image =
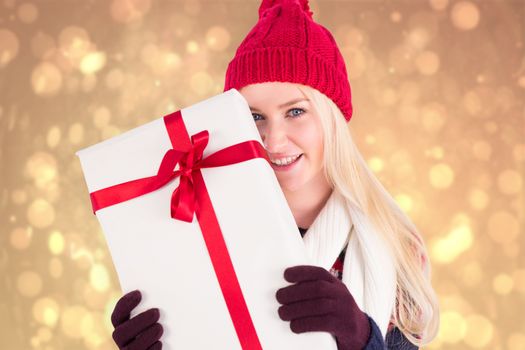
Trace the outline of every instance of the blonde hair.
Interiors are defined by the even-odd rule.
[[[425,245],[417,229],[368,167],[353,141],[349,127],[342,113],[332,100],[317,90],[308,86],[295,84],[307,98],[320,116],[324,137],[324,174],[334,189],[338,190],[350,204],[348,208],[359,208],[376,228],[391,249],[395,260],[397,286],[395,306],[391,319],[409,341],[418,346],[426,345],[437,335],[439,324],[439,307],[437,297],[431,285],[431,269]]]

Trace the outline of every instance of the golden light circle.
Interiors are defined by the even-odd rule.
[[[106,269],[104,265],[100,264],[94,264],[90,270],[90,282],[93,288],[98,291],[106,291],[110,285],[109,276]]]
[[[462,253],[471,247],[473,239],[472,231],[469,223],[465,217],[462,222],[456,224],[445,237],[435,239],[431,241],[431,252],[436,262],[445,263],[451,263]],[[459,215],[460,219],[465,216]]]
[[[467,324],[465,320],[461,314],[455,311],[451,311],[447,310],[442,313],[440,317],[440,329],[439,336],[442,341],[448,343],[457,343],[463,339],[466,333],[467,329]]]
[[[39,96],[53,96],[57,94],[60,90],[62,86],[62,74],[58,68],[53,63],[47,62],[42,62],[35,67],[32,73],[31,78],[31,82],[34,93]]]
[[[30,224],[38,228],[45,228],[49,226],[54,222],[55,218],[55,211],[53,206],[47,201],[45,199],[37,198],[32,202],[28,208],[27,213],[27,218]]]
[[[10,237],[10,242],[13,247],[19,250],[23,250],[27,248],[30,244],[32,240],[32,235],[33,231],[30,227],[26,228],[24,228],[18,227],[20,228],[16,228],[11,232]]]
[[[70,126],[68,134],[68,138],[71,143],[75,145],[81,143],[84,139],[84,126],[80,123],[75,123]]]
[[[17,56],[19,49],[19,41],[16,35],[12,31],[5,29],[0,29],[0,68],[4,67],[8,64]]]
[[[466,317],[467,331],[464,338],[464,342],[468,345],[473,348],[486,348],[486,347],[492,339],[493,335],[493,326],[491,322],[484,316],[476,314],[473,314]]]
[[[52,149],[56,147],[60,143],[61,135],[61,131],[59,127],[58,126],[54,126],[49,129],[49,130],[47,134],[47,138],[46,139],[48,147]]]
[[[106,54],[103,52],[90,52],[83,57],[81,61],[79,66],[80,70],[83,74],[91,74],[95,73],[100,70],[105,66],[106,62]]]
[[[464,30],[471,30],[475,28],[478,24],[480,20],[480,12],[478,6],[470,1],[458,1],[452,8],[451,15],[451,19],[454,26],[459,29]]]
[[[113,125],[108,125],[102,129],[102,131],[101,138],[105,140],[118,135],[121,133],[121,129]]]
[[[525,88],[525,76],[522,76],[518,78],[518,86],[522,88]]]
[[[427,131],[432,132],[438,132],[442,128],[445,123],[445,115],[444,108],[439,105],[435,104],[431,104],[424,107],[421,112],[421,116],[422,124]]]
[[[229,46],[230,42],[230,33],[224,27],[220,26],[213,26],[206,31],[205,39],[207,44],[210,49],[214,51],[223,51]]]
[[[199,50],[199,44],[196,42],[192,40],[191,40],[187,42],[186,47],[187,52],[191,54],[197,53]]]
[[[468,199],[469,203],[473,209],[480,210],[482,210],[486,208],[489,202],[489,195],[484,191],[480,189],[474,189],[469,192]]]
[[[439,56],[435,53],[431,51],[424,51],[417,56],[415,62],[417,68],[420,73],[424,75],[432,75],[436,73],[439,69],[440,65],[440,61]]]
[[[150,65],[154,73],[158,75],[168,74],[173,72],[178,69],[182,66],[182,61],[180,57],[177,53],[172,52],[160,51],[157,58],[156,62],[151,62]]]
[[[77,68],[83,58],[93,49],[93,45],[90,40],[89,33],[84,28],[76,26],[67,26],[60,32],[58,41],[60,49],[69,64]]]
[[[518,236],[519,232],[519,224],[515,216],[506,211],[498,211],[491,214],[488,221],[488,226],[487,228],[489,236],[496,242],[501,243],[507,243],[511,242]]]
[[[514,284],[512,277],[507,274],[503,273],[501,273],[494,277],[493,281],[492,282],[493,290],[498,294],[502,295],[506,295],[510,293],[512,291]]]
[[[430,39],[430,35],[427,29],[422,27],[416,27],[411,30],[408,34],[407,41],[411,44],[413,48],[418,49],[423,49],[428,43]]]
[[[448,164],[444,163],[440,163],[435,165],[430,169],[429,176],[430,184],[434,187],[438,189],[444,189],[449,188],[452,184],[454,180],[454,172],[452,168]]]
[[[84,339],[86,345],[90,348],[95,349],[99,349],[101,345],[107,338],[107,333],[106,333],[102,323],[102,317],[100,313],[89,313],[89,311],[80,323],[81,334]]]
[[[86,316],[88,312],[83,306],[80,305],[68,306],[62,313],[60,320],[62,332],[68,337],[75,339],[82,338],[82,331],[79,325]]]
[[[395,11],[390,14],[390,18],[392,22],[397,23],[401,22],[402,18],[402,14],[398,11]]]
[[[41,151],[37,151],[29,158],[26,164],[25,168],[26,172],[33,180],[36,186],[40,188],[44,188],[46,187],[57,178],[57,162],[55,158],[52,154],[45,152]]]
[[[21,295],[28,297],[34,297],[40,293],[42,289],[42,283],[43,285],[42,279],[40,275],[33,271],[24,271],[18,276],[17,281],[17,288]]]
[[[497,182],[499,190],[504,194],[513,195],[521,193],[523,188],[523,177],[524,175],[515,170],[511,169],[508,169],[501,172],[498,176]]]
[[[38,299],[33,305],[32,311],[34,319],[38,322],[49,327],[54,327],[58,321],[60,309],[58,303],[53,299],[48,297],[44,297]]]
[[[373,157],[368,160],[368,164],[372,171],[377,172],[375,173],[382,171],[384,167],[384,163],[382,159],[379,157]]]
[[[25,23],[31,23],[33,22],[37,19],[38,15],[38,10],[36,6],[30,3],[25,3],[21,5],[20,5],[17,12],[20,20]]]
[[[61,232],[56,230],[55,230],[49,235],[48,242],[48,246],[51,253],[55,255],[58,255],[63,253],[65,245],[65,241],[63,236]]]
[[[394,197],[396,201],[403,211],[407,212],[407,213],[411,211],[413,208],[414,203],[413,198],[406,194],[399,194]]]

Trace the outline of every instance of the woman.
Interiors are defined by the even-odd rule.
[[[352,117],[351,93],[343,58],[330,32],[313,21],[307,0],[284,0],[280,1],[263,1],[259,10],[259,20],[241,44],[228,67],[224,91],[236,87],[247,101],[280,185],[293,214],[314,265],[290,267],[284,271],[284,278],[293,284],[276,291],[276,298],[282,305],[277,312],[294,332],[327,331],[335,337],[339,350],[354,349],[397,349],[415,349],[430,342],[437,333],[439,318],[438,303],[430,282],[430,268],[424,243],[414,226],[371,172],[354,144],[347,123]],[[160,349],[162,330],[157,309],[148,310],[130,320],[130,312],[140,302],[140,291],[133,291],[119,300],[111,317],[115,328],[113,336],[119,348]]]

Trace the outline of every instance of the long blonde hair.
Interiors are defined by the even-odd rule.
[[[392,320],[409,341],[418,346],[426,345],[437,335],[439,324],[439,307],[437,297],[432,287],[430,278],[431,268],[423,239],[414,225],[368,167],[353,141],[349,127],[342,113],[332,100],[317,90],[308,86],[296,84],[303,94],[308,98],[320,117],[324,136],[324,174],[334,189],[338,190],[350,204],[348,208],[359,208],[376,228],[391,249],[395,259],[397,283],[395,309],[392,315]]]

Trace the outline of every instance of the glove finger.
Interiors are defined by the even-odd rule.
[[[284,277],[287,281],[292,283],[308,281],[317,280],[334,281],[335,277],[329,272],[325,269],[317,266],[305,265],[299,265],[285,269],[284,273]]]
[[[154,344],[159,340],[163,333],[163,329],[160,323],[155,323],[135,338],[136,339],[126,346],[123,350],[142,350],[147,349]]]
[[[152,346],[151,346],[146,350],[161,350],[162,348],[162,342],[160,341],[155,342]]]
[[[290,321],[295,319],[313,316],[319,316],[328,314],[336,311],[336,303],[334,299],[328,298],[318,298],[289,304],[281,306],[278,310],[279,317],[285,321]]]
[[[118,300],[117,304],[116,304],[111,316],[111,321],[114,327],[118,326],[129,319],[131,311],[138,305],[141,299],[141,295],[140,291],[136,290],[126,294]]]
[[[159,320],[160,314],[158,309],[154,308],[143,312],[137,315],[131,319],[123,323],[115,329],[112,335],[115,342],[119,347],[122,347],[128,343],[151,326]]]
[[[276,293],[276,300],[282,304],[288,304],[304,300],[335,297],[337,292],[334,287],[333,283],[322,280],[315,281],[309,281],[295,284],[279,289]]]
[[[334,334],[337,328],[337,324],[336,320],[333,316],[329,315],[324,315],[320,316],[314,316],[295,319],[290,322],[290,327],[293,333],[301,333],[315,331],[324,331],[329,333]]]

